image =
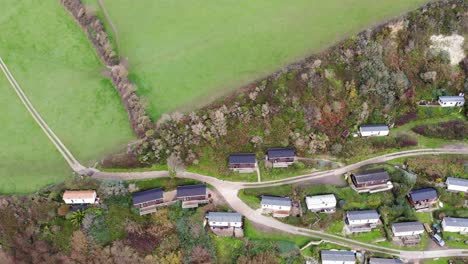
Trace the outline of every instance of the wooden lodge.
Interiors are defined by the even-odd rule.
[[[369,170],[351,174],[351,182],[353,189],[359,192],[369,192],[373,193],[376,192],[389,190],[393,188],[393,185],[390,180],[390,177],[387,171],[383,169],[376,169],[372,170]]]
[[[411,191],[408,196],[408,199],[411,205],[416,209],[423,209],[432,207],[436,203],[438,199],[438,195],[436,190],[432,188],[424,188],[426,189],[422,189]]]
[[[296,157],[295,151],[291,148],[273,148],[268,150],[266,155],[265,158],[267,162],[271,163],[273,168],[282,168],[287,167],[291,165],[295,162],[295,155]]]
[[[255,154],[253,153],[239,153],[237,154],[233,154],[229,155],[229,159],[228,164],[229,169],[240,173],[252,173],[256,171],[258,167],[258,165]]]
[[[140,215],[148,214],[156,211],[156,208],[163,204],[164,200],[163,197],[163,192],[162,188],[155,188],[153,189],[147,190],[140,192],[135,193],[131,196],[133,196],[133,205],[134,207],[139,209],[140,213]]]

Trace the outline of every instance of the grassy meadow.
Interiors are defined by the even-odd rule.
[[[105,7],[118,31],[121,47],[121,56],[129,58],[131,77],[139,85],[139,94],[145,97],[148,102],[148,112],[155,120],[164,112],[179,110],[187,110],[193,107],[206,104],[218,96],[229,92],[307,55],[316,52],[349,35],[424,4],[428,0],[397,0],[389,1],[367,0],[298,0],[293,3],[277,0],[238,1],[224,0],[177,0],[173,1],[151,0],[128,1],[124,0],[104,0]],[[84,1],[96,8],[96,0]]]
[[[79,160],[86,165],[92,165],[105,155],[121,148],[132,139],[133,135],[128,123],[127,115],[113,86],[102,75],[104,68],[81,29],[59,3],[55,0],[37,1],[28,0],[24,1],[7,0],[2,2],[4,12],[0,18],[0,27],[2,31],[0,42],[0,55],[3,59],[33,104],[49,125]],[[2,147],[2,161],[0,183],[0,192],[29,192],[45,185],[59,181],[69,174],[64,160],[60,157],[46,137],[25,110],[2,74],[0,78],[2,94],[3,108],[2,122],[3,128],[0,132],[0,143]],[[13,177],[15,187],[7,187]]]

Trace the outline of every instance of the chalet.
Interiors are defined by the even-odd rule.
[[[409,197],[409,201],[414,208],[418,210],[419,209],[423,209],[432,207],[437,201],[438,197],[437,191],[435,189],[431,188],[424,188],[426,189],[422,189],[411,191],[408,196]]]
[[[361,172],[351,174],[351,181],[353,189],[359,192],[369,192],[373,193],[376,192],[389,190],[393,188],[393,185],[390,180],[390,177],[387,171],[383,169],[375,169],[373,170],[369,170]]]
[[[442,222],[442,227],[444,232],[455,232],[464,233],[464,234],[468,233],[468,218],[458,218],[448,217],[444,217],[443,221]]]
[[[417,222],[408,222],[396,223],[392,224],[392,230],[394,238],[394,240],[400,240],[405,244],[416,244],[420,242],[420,235],[424,233],[424,229],[423,225],[419,222],[415,221]]]
[[[468,179],[464,179],[451,177],[448,177],[446,181],[447,188],[449,191],[464,192],[468,192]]]
[[[159,205],[163,203],[163,192],[162,188],[156,188],[148,190],[147,190],[140,192],[135,193],[131,196],[133,196],[133,205],[134,207],[139,209],[140,213],[140,215],[148,214],[156,211],[156,209]]]
[[[267,154],[265,158],[267,162],[271,163],[274,168],[281,167],[287,167],[293,164],[295,160],[295,153],[293,149],[291,148],[272,148],[267,151]]]
[[[185,186],[178,186],[176,190],[176,199],[182,201],[182,208],[191,208],[198,207],[199,203],[207,203],[208,201],[208,194],[207,190],[206,185],[189,185]]]
[[[305,199],[307,206],[308,210],[315,212],[331,213],[335,212],[336,208],[337,201],[335,196],[332,194],[325,194],[327,195],[307,196]]]
[[[465,102],[464,96],[462,95],[458,96],[440,96],[438,102],[440,106],[445,107],[450,107],[463,106]]]
[[[217,228],[230,228],[228,227],[241,228],[242,226],[242,215],[238,213],[232,212],[211,212],[206,214],[206,219],[208,220],[208,224],[212,229]]]
[[[325,250],[321,250],[320,255],[321,253],[321,258],[322,264],[355,264],[356,262],[356,257],[354,252],[350,251]]]
[[[393,259],[379,258],[375,258],[371,257],[373,258],[369,258],[369,264],[403,264],[403,261],[399,259]]]
[[[228,168],[232,170],[241,173],[251,173],[256,171],[258,167],[258,166],[255,154],[251,153],[240,153],[238,154],[233,154],[229,155],[229,159]]]
[[[67,204],[95,204],[99,202],[99,199],[95,190],[68,190],[66,191],[65,191],[62,197],[66,205]]]
[[[370,232],[374,228],[381,223],[380,220],[380,216],[376,210],[361,210],[357,211],[346,211],[346,223],[348,228],[352,233],[363,232]]]
[[[376,124],[372,125],[361,125],[359,129],[359,133],[362,137],[381,136],[388,136],[390,131],[388,126],[384,124]]]
[[[261,205],[261,207],[264,213],[273,213],[273,216],[278,217],[286,217],[290,215],[291,208],[292,204],[291,199],[288,197],[282,197],[266,196],[262,196]]]

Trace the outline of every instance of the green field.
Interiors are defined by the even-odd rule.
[[[3,12],[0,18],[0,25],[2,36],[0,40],[0,55],[3,59],[35,107],[63,142],[84,165],[92,165],[104,155],[120,149],[133,138],[126,114],[118,95],[109,81],[102,76],[104,68],[80,27],[72,19],[62,6],[55,0],[36,1],[28,0],[23,1],[7,0],[2,2]],[[3,146],[0,170],[0,193],[35,191],[41,186],[59,181],[70,174],[63,159],[59,156],[46,137],[25,110],[2,74],[0,78],[0,88],[2,92],[2,130],[0,130],[0,145]]]
[[[219,96],[268,74],[284,65],[300,59],[307,55],[320,50],[345,37],[386,19],[399,15],[408,10],[416,8],[429,0],[394,0],[390,1],[368,0],[297,0],[293,3],[279,0],[234,1],[230,0],[176,0],[172,1],[160,0],[103,0],[105,6],[113,23],[117,29],[121,46],[121,56],[129,58],[132,79],[137,83],[141,95],[145,96],[149,104],[148,111],[153,118],[159,117],[162,113],[179,109],[185,110],[191,107],[205,104]],[[96,8],[95,0],[85,0],[90,3]]]

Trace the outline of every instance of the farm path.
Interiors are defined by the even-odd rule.
[[[419,251],[399,250],[362,242],[319,231],[289,225],[279,221],[274,218],[263,215],[245,204],[238,196],[239,190],[243,188],[250,188],[276,186],[284,184],[289,184],[305,182],[321,182],[325,179],[330,178],[340,178],[342,174],[359,168],[366,165],[380,163],[397,158],[424,155],[457,154],[468,155],[468,147],[455,147],[447,146],[447,148],[411,150],[392,153],[372,158],[333,170],[318,172],[280,180],[258,183],[225,181],[212,177],[195,173],[185,172],[178,174],[176,177],[194,179],[211,185],[221,194],[232,209],[240,213],[254,223],[292,234],[312,237],[317,238],[336,244],[343,245],[356,249],[360,249],[392,255],[405,259],[417,259],[432,258],[454,256],[468,256],[468,251],[460,249],[433,250],[427,251]],[[169,176],[168,172],[162,171],[114,173],[96,171],[93,175],[94,178],[127,180],[132,179],[145,179],[167,177]]]
[[[86,168],[82,165],[81,165],[53,131],[34,107],[26,95],[21,87],[11,73],[2,58],[0,56],[0,68],[8,80],[15,92],[18,96],[20,100],[32,117],[49,139],[66,161],[73,170],[78,173],[86,171]]]

